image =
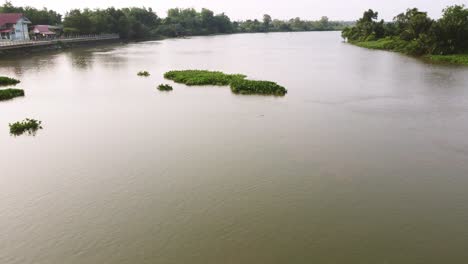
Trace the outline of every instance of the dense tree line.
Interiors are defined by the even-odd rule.
[[[378,21],[378,13],[371,10],[366,11],[361,19],[359,19],[354,27],[348,27],[343,30],[342,36],[350,42],[360,43],[361,42],[377,41],[383,46],[381,48],[399,51],[414,55],[435,54],[447,54],[468,53],[468,9],[463,5],[454,5],[443,10],[443,14],[441,18],[437,20],[431,19],[426,12],[419,11],[417,8],[409,9],[395,17],[393,21],[387,23],[382,20]]]
[[[7,1],[0,7],[0,13],[23,13],[29,20],[34,21],[34,24],[43,25],[57,25],[61,23],[62,19],[62,15],[52,10],[48,10],[46,7],[41,10],[31,7],[17,7],[13,6],[11,2]]]
[[[154,34],[155,26],[160,24],[160,20],[151,9],[141,8],[127,8],[121,9],[109,8],[104,10],[94,10],[86,9],[82,10],[76,9],[69,11],[65,16],[63,23],[65,33],[87,34],[118,33],[123,38],[130,38],[134,39],[141,38]]]
[[[344,29],[344,24],[340,22],[334,22],[330,21],[325,17],[318,21],[304,21],[298,18],[287,21],[274,20],[268,15],[264,15],[263,20],[251,20],[236,22],[232,22],[230,18],[223,13],[217,14],[208,9],[203,9],[199,12],[192,8],[183,9],[177,8],[168,10],[166,18],[161,18],[156,15],[151,8],[127,8],[121,9],[109,8],[92,10],[88,9],[82,10],[75,9],[66,14],[63,22],[66,32],[93,33],[119,33],[122,38],[138,39],[139,38],[172,37],[215,34],[238,33],[300,31],[339,30]]]
[[[344,22],[337,22],[329,21],[328,17],[323,17],[318,21],[305,21],[298,18],[291,19],[287,21],[277,20],[278,19],[272,20],[271,15],[265,14],[262,21],[254,20],[249,20],[237,23],[235,28],[236,32],[284,32],[307,31],[323,31],[340,30],[345,26]]]
[[[100,9],[73,9],[66,13],[63,19],[58,13],[46,9],[40,10],[29,7],[14,7],[9,1],[0,8],[0,12],[18,12],[23,13],[35,24],[48,24],[52,25],[63,24],[65,34],[87,34],[118,33],[123,39],[139,39],[217,34],[238,33],[271,32],[340,30],[345,27],[345,23],[329,21],[328,17],[323,17],[318,21],[306,21],[296,18],[285,21],[274,19],[269,15],[264,15],[262,20],[232,21],[225,13],[217,14],[208,9],[196,10],[192,8],[183,9],[177,8],[168,10],[166,18],[161,18],[150,8],[126,8],[118,9],[114,8]]]

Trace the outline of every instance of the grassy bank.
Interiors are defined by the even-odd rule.
[[[356,42],[350,42],[350,43],[360,47],[371,49],[386,50],[392,50],[391,47],[393,44],[393,40],[389,39],[381,39],[379,40],[374,41]]]
[[[463,65],[468,65],[468,54],[444,55],[425,55],[419,54],[417,48],[419,47],[416,42],[408,41],[404,41],[400,39],[394,38],[384,38],[377,40],[373,41],[353,42],[348,42],[357,46],[369,49],[379,50],[383,50],[392,51],[414,56],[421,56],[425,59],[431,62],[440,63],[445,63]]]
[[[457,54],[455,55],[429,55],[424,58],[426,58],[431,61],[433,62],[440,63],[446,63],[464,65],[468,65],[468,54]]]

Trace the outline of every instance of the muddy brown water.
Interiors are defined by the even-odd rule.
[[[353,263],[415,264],[464,263],[468,257],[468,67],[431,64],[395,53],[367,50],[342,43],[339,32],[247,34],[195,38],[76,49],[64,52],[0,59],[0,74],[21,79],[27,97],[0,103],[0,264],[164,263]],[[175,69],[206,69],[247,74],[250,78],[275,81],[290,90],[285,98],[233,95],[227,87],[188,87],[163,80],[163,73]],[[40,119],[45,127],[34,136],[11,137],[7,124],[27,117]],[[155,89],[161,83],[173,84],[174,92],[162,93]],[[139,70],[148,70],[152,75],[146,79],[135,75]]]

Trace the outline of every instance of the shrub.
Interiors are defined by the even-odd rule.
[[[11,85],[15,85],[19,83],[20,83],[20,81],[16,79],[11,78],[2,76],[0,76],[0,86]]]
[[[37,130],[42,129],[41,122],[34,119],[30,119],[26,118],[24,121],[16,122],[12,124],[9,124],[11,134],[17,136],[21,135],[27,132],[30,134],[34,134]]]
[[[0,90],[0,101],[3,101],[12,99],[18,97],[24,96],[25,94],[23,90],[19,89],[7,89],[3,90]]]
[[[227,74],[217,71],[195,70],[187,70],[183,71],[170,71],[165,73],[164,77],[177,83],[182,83],[190,86],[199,85],[209,85],[226,86],[230,84],[233,80],[238,79],[242,79],[246,77],[245,75],[237,74]]]
[[[284,96],[288,91],[283,87],[274,82],[266,81],[258,81],[239,79],[232,82],[230,86],[232,91],[237,94],[254,94],[267,95]]]
[[[160,84],[157,89],[161,91],[172,91],[173,89],[173,87],[167,84]]]
[[[137,75],[142,77],[146,77],[150,76],[150,73],[147,71],[141,71],[137,73]]]

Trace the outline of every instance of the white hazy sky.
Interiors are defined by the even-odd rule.
[[[198,9],[204,7],[211,9],[217,13],[224,12],[234,20],[241,20],[249,18],[261,18],[263,14],[268,13],[274,18],[284,19],[294,17],[300,17],[306,19],[317,19],[323,16],[327,16],[334,20],[354,20],[361,16],[364,10],[371,8],[379,12],[380,18],[387,20],[391,20],[396,15],[410,7],[415,7],[428,12],[430,16],[436,18],[440,16],[442,9],[449,5],[458,4],[463,4],[468,5],[468,0],[350,0],[228,0],[135,0],[51,0],[12,0],[13,5],[27,5],[39,8],[45,7],[56,10],[63,13],[72,8],[82,8],[86,7],[95,8],[139,6],[151,7],[156,11],[159,16],[165,16],[167,9],[175,7],[192,7]]]

